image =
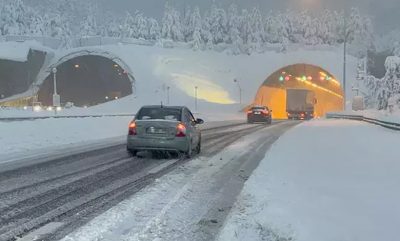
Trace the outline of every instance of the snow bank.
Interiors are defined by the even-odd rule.
[[[26,62],[28,58],[29,51],[32,49],[41,51],[46,52],[51,52],[53,51],[41,45],[39,42],[35,41],[25,41],[23,42],[0,42],[0,59],[3,60],[9,60],[19,62]]]
[[[104,117],[102,118],[86,118],[64,119],[49,119],[30,121],[6,122],[0,122],[0,160],[2,159],[1,156],[12,153],[18,153],[22,156],[34,150],[76,143],[82,143],[99,140],[107,138],[118,137],[122,136],[126,134],[128,124],[132,117]]]
[[[395,151],[400,144],[399,134],[379,127],[355,121],[339,120],[323,120],[307,122],[293,129],[283,136],[273,147],[248,181],[220,236],[218,241],[270,240],[323,241],[354,240],[372,241],[381,240],[397,240],[400,223],[400,196],[398,191],[400,167],[398,155]]]

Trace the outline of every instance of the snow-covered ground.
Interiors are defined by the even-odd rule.
[[[218,240],[223,241],[291,240],[300,241],[316,241],[361,240],[365,241],[388,240],[398,240],[398,228],[400,224],[400,196],[398,190],[400,182],[400,164],[397,149],[400,145],[400,133],[379,127],[355,121],[341,120],[319,120],[304,123],[285,134],[272,148],[247,182]]]

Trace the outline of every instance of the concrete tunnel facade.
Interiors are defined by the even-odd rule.
[[[46,52],[32,49],[27,50],[27,54],[25,59],[0,59],[0,103],[1,101],[16,95],[21,94],[29,90],[30,86],[35,82],[36,77],[39,73],[45,61],[47,53]]]
[[[0,80],[1,90],[8,90],[10,86],[17,85],[18,88],[14,88],[15,91],[7,91],[2,101],[0,98],[0,104],[4,106],[29,106],[36,102],[40,103],[44,106],[51,106],[54,89],[52,68],[57,68],[57,92],[61,97],[61,104],[64,105],[69,102],[79,107],[96,105],[124,97],[130,95],[134,92],[135,79],[128,65],[115,54],[105,51],[94,49],[96,50],[82,50],[70,52],[59,57],[53,57],[46,66],[45,53],[40,60],[28,58],[28,62],[15,64],[9,63],[3,65],[0,59],[0,68],[5,68],[10,65],[15,67],[16,71],[3,71],[0,73],[8,73],[5,78],[0,74]],[[30,66],[36,66],[33,72]],[[6,82],[2,79],[8,79],[12,81]]]

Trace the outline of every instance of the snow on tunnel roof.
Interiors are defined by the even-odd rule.
[[[3,60],[7,60],[19,62],[25,62],[28,60],[28,56],[29,52],[31,49],[45,52],[50,52],[51,50],[41,45],[39,42],[35,41],[25,41],[23,42],[0,42],[0,59]]]

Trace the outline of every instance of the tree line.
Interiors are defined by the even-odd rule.
[[[344,12],[333,11],[328,9],[317,13],[313,12],[288,10],[283,12],[261,12],[258,8],[248,9],[240,9],[234,4],[227,9],[222,8],[214,4],[207,10],[202,12],[198,7],[188,7],[183,11],[179,11],[172,4],[166,3],[163,17],[159,19],[147,16],[138,11],[119,14],[105,11],[98,6],[95,0],[82,1],[76,0],[42,0],[40,4],[34,6],[25,4],[22,0],[3,0],[0,12],[0,35],[20,35],[45,36],[63,39],[63,47],[68,47],[72,38],[98,36],[121,38],[130,38],[157,41],[163,40],[187,43],[194,49],[199,50],[213,49],[223,46],[229,46],[230,51],[234,54],[261,52],[268,46],[280,46],[283,52],[289,44],[316,45],[333,45],[342,44],[346,36],[349,43],[355,47],[360,54],[374,47],[374,37],[371,19],[367,16],[361,14],[357,8],[352,8],[345,21]]]

